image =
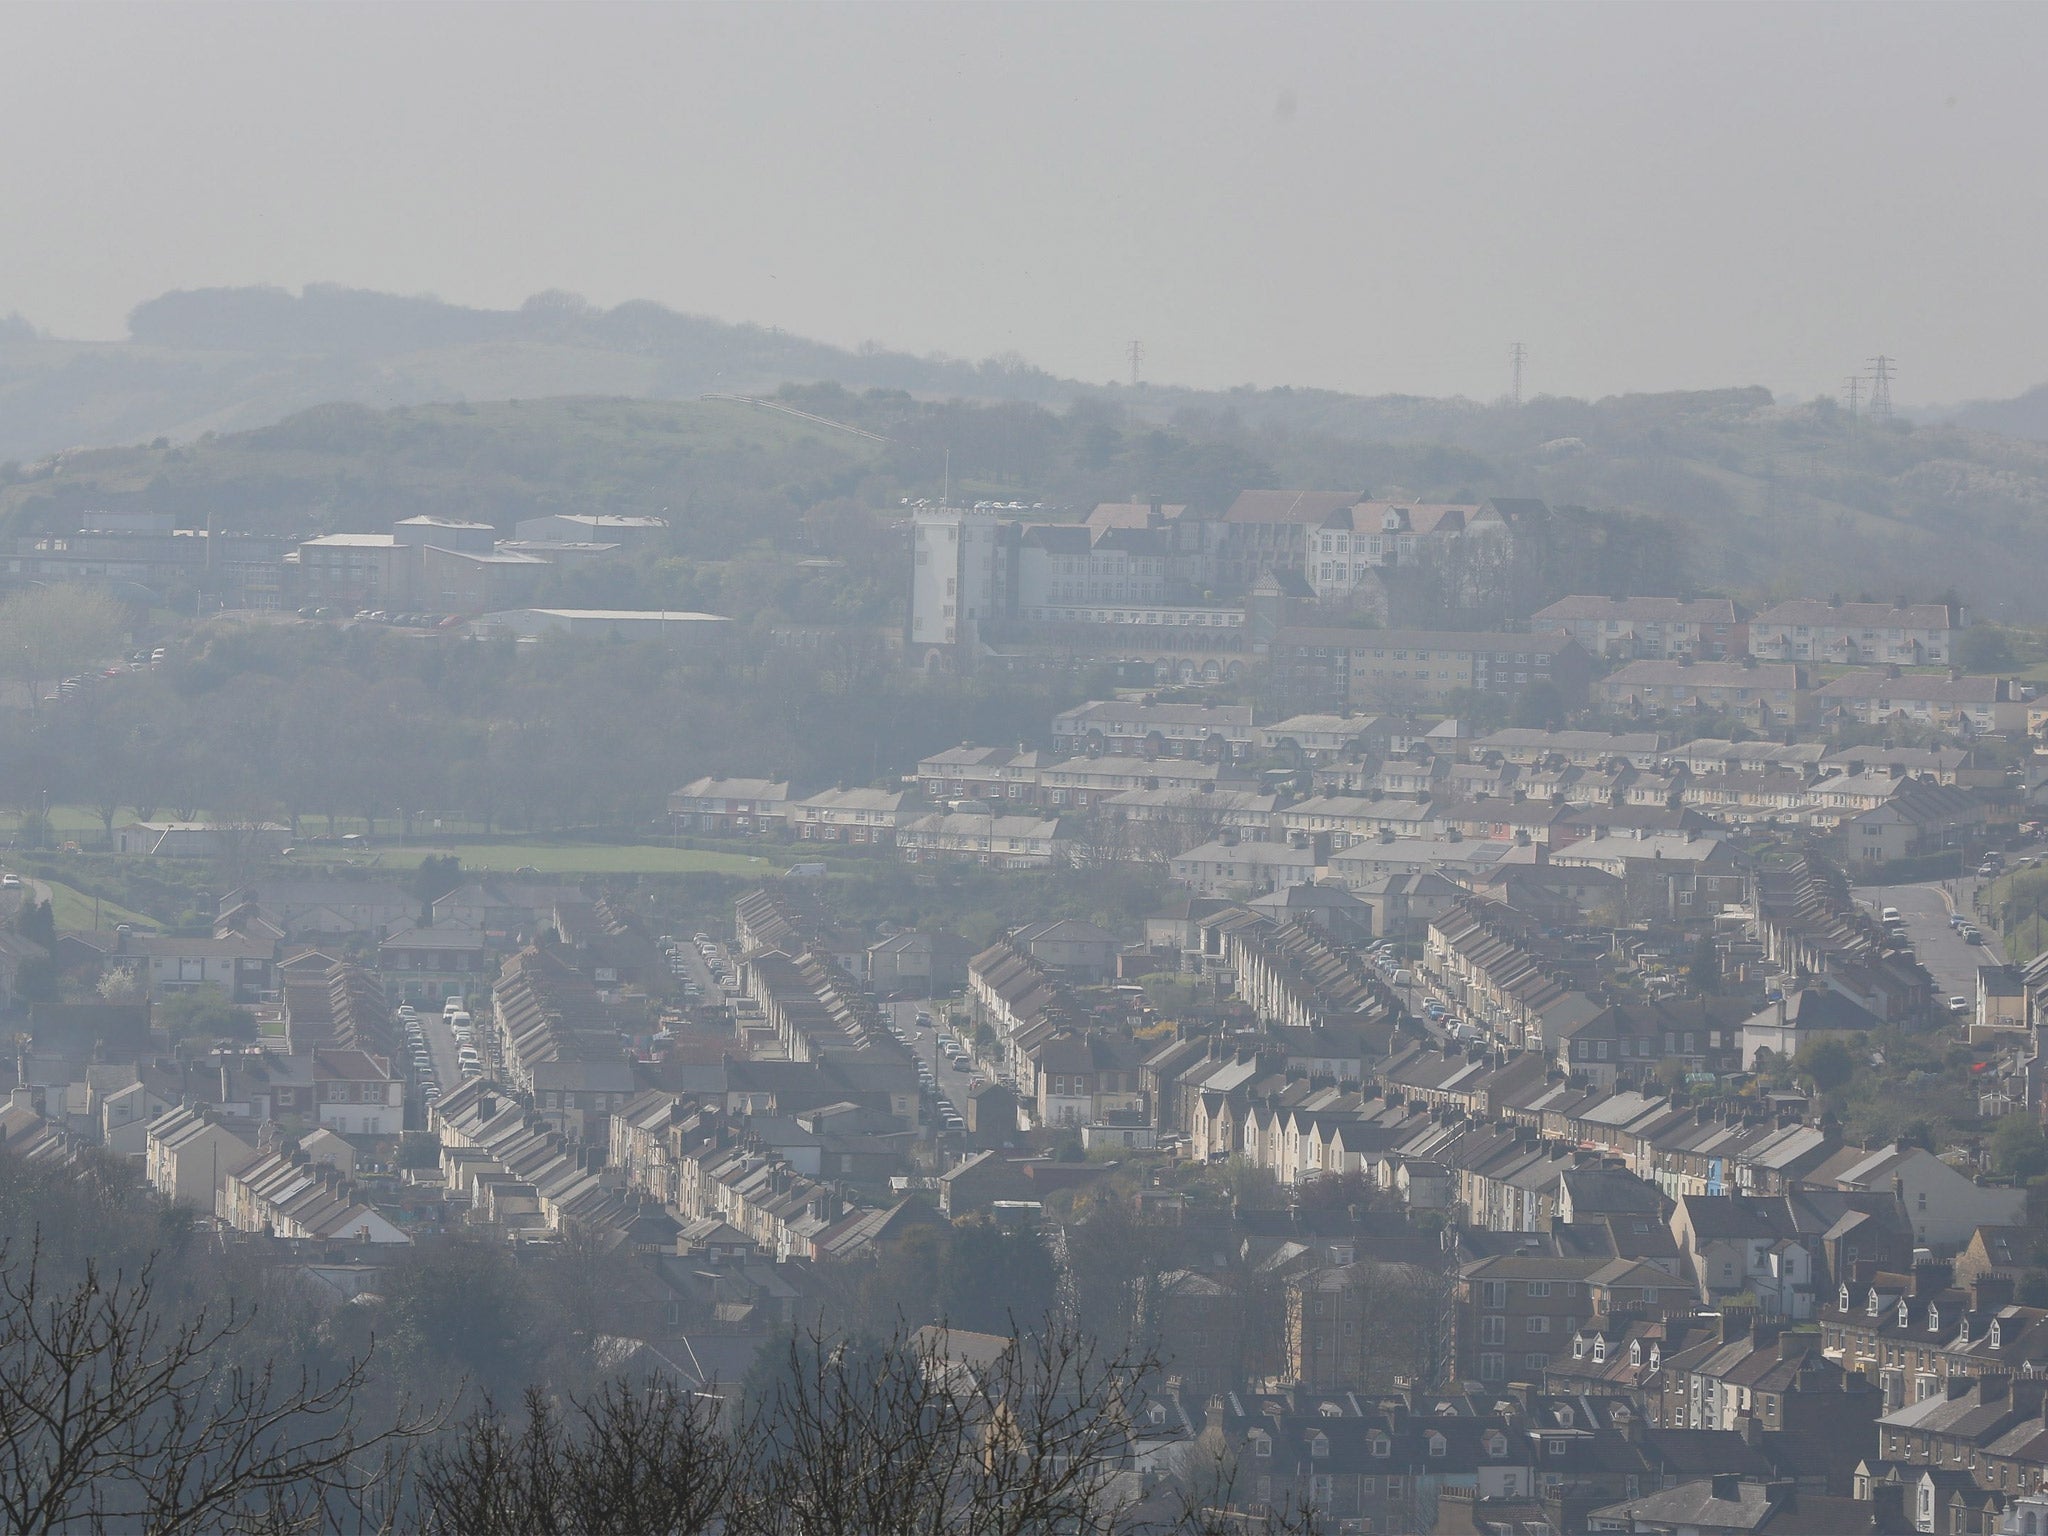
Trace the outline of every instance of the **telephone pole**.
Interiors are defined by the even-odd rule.
[[[1523,369],[1526,356],[1526,347],[1522,341],[1514,341],[1510,347],[1511,379],[1510,399],[1515,406],[1523,404]]]
[[[1132,387],[1137,388],[1140,383],[1140,367],[1143,356],[1143,345],[1140,340],[1134,339],[1128,343],[1128,354]]]
[[[1890,386],[1895,360],[1881,354],[1871,360],[1870,416],[1876,420],[1889,420],[1892,416]]]

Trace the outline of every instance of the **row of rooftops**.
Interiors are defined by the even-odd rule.
[[[1650,625],[1732,626],[1742,621],[1754,626],[1799,626],[1889,630],[1946,631],[1960,622],[1958,615],[1946,605],[1832,601],[1809,598],[1788,599],[1765,607],[1744,619],[1732,599],[1712,597],[1686,599],[1660,596],[1608,597],[1578,593],[1561,599],[1532,614],[1531,623],[1605,621]]]

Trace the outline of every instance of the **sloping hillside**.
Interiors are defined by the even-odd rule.
[[[737,402],[575,399],[372,409],[357,405],[325,405],[266,427],[189,445],[82,450],[40,462],[0,488],[0,527],[19,532],[57,532],[76,526],[77,513],[92,508],[169,511],[184,525],[292,533],[374,530],[416,512],[465,517],[507,528],[520,517],[561,510],[667,514],[679,532],[679,552],[719,554],[757,539],[781,537],[807,507],[853,491],[881,453],[878,444]]]
[[[28,460],[78,445],[177,440],[265,425],[312,406],[339,401],[375,406],[592,394],[676,399],[712,392],[761,393],[790,381],[832,379],[852,386],[991,398],[1057,400],[1069,393],[1064,383],[1014,360],[974,364],[871,349],[847,351],[761,326],[728,324],[640,302],[600,311],[568,296],[541,295],[517,311],[490,311],[316,284],[300,295],[264,288],[171,293],[137,307],[124,343],[85,343],[43,337],[23,321],[0,318],[0,461]]]
[[[145,442],[154,446],[35,455],[0,469],[0,517],[10,529],[61,531],[83,506],[144,506],[222,525],[303,529],[374,527],[412,511],[442,511],[497,522],[544,506],[672,511],[680,552],[715,554],[779,534],[806,506],[834,497],[959,494],[1075,506],[1152,494],[1214,512],[1245,486],[1273,483],[1450,499],[1509,494],[1667,519],[1692,585],[1758,600],[1785,593],[1959,598],[1988,617],[2048,622],[2038,571],[2048,565],[2048,445],[1977,429],[1999,409],[1980,405],[1939,424],[1857,422],[1829,403],[1778,403],[1759,388],[1507,404],[1295,390],[1106,389],[1063,381],[1011,361],[978,365],[836,349],[762,328],[724,325],[637,303],[606,312],[554,297],[501,313],[329,288],[294,296],[268,290],[169,295],[136,311],[133,341],[111,347],[52,341],[0,323],[0,461],[23,444]],[[697,396],[713,392],[768,393],[780,388],[793,403],[891,438],[886,446]],[[2004,404],[2016,431],[2030,420],[2026,398]]]
[[[1779,404],[1754,389],[1578,401],[1542,399],[1520,407],[1454,401],[1372,400],[1281,391],[1187,398],[1165,411],[1184,430],[1213,435],[1270,461],[1287,484],[1368,485],[1378,494],[1455,497],[1509,494],[1573,505],[1663,514],[1681,530],[1693,584],[1755,599],[1790,593],[1959,598],[1988,617],[2048,621],[2048,599],[2038,575],[2048,564],[2048,446],[1945,424],[1855,421],[1829,403]]]

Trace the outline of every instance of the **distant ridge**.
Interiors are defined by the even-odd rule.
[[[2026,440],[2048,442],[2048,384],[2042,384],[2007,400],[1973,402],[1950,415],[1949,421],[1968,430],[1990,432]]]

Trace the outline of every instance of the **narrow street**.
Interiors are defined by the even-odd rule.
[[[906,1000],[886,1004],[891,1016],[901,1030],[913,1054],[932,1067],[939,1096],[950,1101],[954,1111],[965,1118],[968,1084],[973,1076],[987,1074],[978,1067],[963,1072],[953,1067],[939,1047],[938,1038],[943,1026],[943,1012],[927,1002]],[[934,1023],[918,1032],[917,1015],[922,1010],[932,1015]]]
[[[1890,905],[1904,917],[1906,933],[1917,957],[1934,978],[1939,1002],[1954,996],[1968,997],[1974,1006],[1977,988],[1976,973],[1980,966],[2004,963],[1995,930],[1984,930],[1982,945],[1969,945],[1949,921],[1952,910],[1974,918],[1971,899],[1978,882],[1974,877],[1963,880],[1887,886],[1858,886],[1855,897],[1875,914]]]

